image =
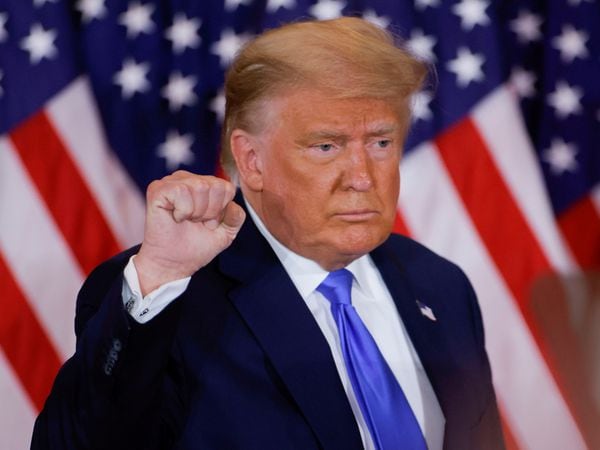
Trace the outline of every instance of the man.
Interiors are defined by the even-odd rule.
[[[267,32],[248,45],[235,60],[226,79],[227,103],[223,137],[224,164],[242,190],[236,197],[234,185],[223,180],[179,172],[151,184],[147,193],[147,218],[143,244],[96,268],[83,286],[77,302],[77,352],[63,367],[35,427],[32,448],[199,449],[491,449],[503,447],[479,309],[470,284],[458,268],[405,237],[391,236],[399,189],[399,162],[409,122],[409,100],[426,75],[423,65],[395,45],[387,33],[361,19],[344,18],[335,21],[298,23]]]

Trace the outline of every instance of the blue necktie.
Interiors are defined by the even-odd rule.
[[[317,289],[322,294],[331,302],[331,310],[337,326],[346,367],[354,392],[376,448],[380,450],[426,450],[427,446],[419,425],[409,404],[401,388],[371,335],[351,304],[351,296],[352,274],[345,268],[330,273]]]

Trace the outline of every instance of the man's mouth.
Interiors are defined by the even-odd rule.
[[[352,210],[347,210],[338,212],[334,214],[334,217],[344,221],[351,222],[360,222],[367,221],[372,219],[379,214],[377,211],[370,209],[354,209]]]

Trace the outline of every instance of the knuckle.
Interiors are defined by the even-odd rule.
[[[213,186],[213,190],[214,194],[219,195],[221,195],[225,192],[226,188],[222,183],[218,182],[215,182]]]
[[[191,181],[191,187],[196,191],[202,193],[206,192],[209,188],[210,186],[206,179],[202,178],[196,178],[192,180]]]
[[[231,183],[226,181],[225,183],[226,191],[225,191],[228,198],[228,199],[232,199],[235,196],[236,190],[235,186]]]
[[[188,191],[187,186],[186,188],[185,184],[179,183],[177,183],[172,185],[171,190],[172,194],[179,198],[183,198],[182,197],[187,195]]]
[[[164,183],[164,181],[162,180],[154,180],[148,185],[147,190],[150,191],[154,191],[160,188]]]
[[[162,180],[155,180],[150,183],[147,187],[146,192],[146,198],[148,199],[152,199],[159,195],[160,193],[164,188],[165,184],[164,179]]]
[[[189,172],[185,170],[178,170],[172,173],[173,178],[174,177],[179,179],[193,175]]]

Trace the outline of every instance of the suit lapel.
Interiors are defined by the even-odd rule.
[[[317,437],[323,448],[334,448],[355,449],[361,448],[361,439],[354,417],[337,372],[328,344],[308,308],[270,247],[258,231],[252,221],[248,218],[237,238],[229,249],[219,256],[219,266],[224,273],[240,281],[240,286],[230,292],[230,298],[270,360]]]
[[[449,356],[446,343],[447,336],[443,334],[443,328],[437,321],[432,320],[422,313],[417,301],[418,300],[428,305],[428,300],[418,298],[412,287],[407,274],[401,263],[401,256],[391,249],[389,243],[384,243],[370,254],[378,268],[395,303],[408,334],[425,370],[446,418],[451,416],[450,412],[453,405],[451,392],[448,391],[448,381],[446,377],[448,373],[447,361]],[[448,426],[448,419],[445,424]]]

